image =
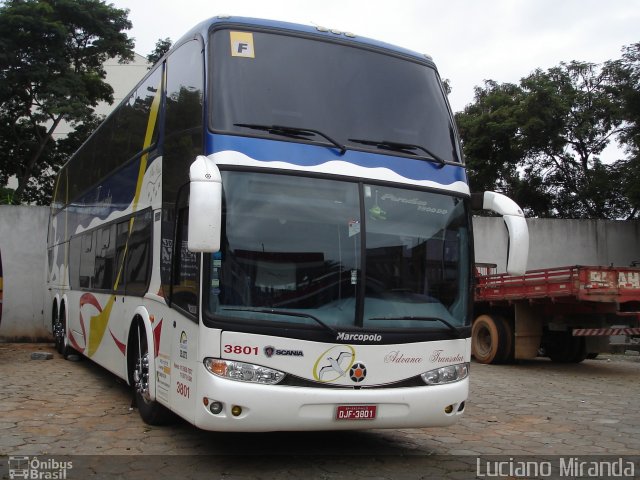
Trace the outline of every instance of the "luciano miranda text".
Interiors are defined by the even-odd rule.
[[[555,470],[551,461],[517,460],[511,457],[507,460],[492,460],[477,458],[476,467],[476,476],[482,478],[501,477],[524,478],[555,476],[563,477],[598,478],[604,477],[621,478],[635,478],[635,465],[633,461],[618,458],[602,459],[602,458],[586,460],[579,457],[558,457]]]

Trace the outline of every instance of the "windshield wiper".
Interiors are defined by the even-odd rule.
[[[245,311],[260,313],[279,315],[296,317],[303,318],[308,318],[313,320],[335,335],[339,335],[338,334],[337,330],[318,318],[312,315],[304,313],[297,312],[293,312],[271,309],[240,308],[224,308],[223,306],[222,310],[229,311]]]
[[[379,317],[367,319],[372,321],[391,320],[410,320],[432,322],[440,322],[447,326],[451,331],[455,333],[458,338],[460,338],[461,333],[459,329],[447,321],[441,318],[435,317],[409,316],[403,316],[399,317]]]
[[[384,141],[378,141],[359,139],[351,139],[347,139],[352,142],[370,146],[374,146],[380,149],[395,151],[403,153],[408,153],[416,156],[421,159],[434,162],[439,164],[441,169],[447,162],[442,158],[426,148],[420,145],[396,142],[383,140]],[[427,154],[429,156],[427,157],[415,154],[415,150],[419,150]]]
[[[275,125],[248,124],[240,123],[234,123],[235,126],[264,131],[272,134],[284,136],[292,138],[309,140],[308,136],[317,135],[327,140],[339,150],[341,156],[346,152],[346,147],[326,134],[314,129],[295,127]]]

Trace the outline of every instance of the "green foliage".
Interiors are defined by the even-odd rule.
[[[159,39],[156,43],[154,50],[149,54],[147,55],[147,59],[150,64],[150,68],[158,62],[170,49],[172,45],[172,41],[168,36],[164,39]]]
[[[605,68],[611,79],[610,93],[617,109],[617,119],[623,123],[619,137],[620,142],[629,157],[617,165],[620,177],[627,180],[621,184],[628,199],[633,209],[633,213],[636,217],[640,209],[640,182],[630,180],[640,178],[640,42],[624,47],[622,58],[618,60],[607,62]]]
[[[633,101],[638,99],[640,72],[640,44],[628,49],[623,59],[600,66],[582,62],[563,63],[546,71],[538,70],[521,79],[518,85],[485,81],[484,87],[477,87],[474,102],[456,115],[461,135],[473,190],[496,189],[514,198],[530,216],[573,218],[632,218],[638,215],[640,191],[630,175],[639,173],[638,150],[638,107]],[[601,158],[602,152],[616,137],[625,144],[632,157],[604,164]]]
[[[133,58],[133,44],[124,31],[131,28],[127,10],[120,10],[100,0],[8,0],[0,5],[0,143],[3,153],[0,163],[0,184],[5,183],[8,177],[16,175],[19,183],[12,200],[16,203],[27,201],[47,203],[53,174],[69,154],[53,139],[52,134],[62,121],[77,126],[91,117],[94,108],[100,101],[113,102],[113,89],[104,81],[106,74],[102,65],[108,58],[119,57],[123,62]]]
[[[0,205],[10,205],[14,203],[13,200],[14,190],[9,188],[1,187],[0,188]]]

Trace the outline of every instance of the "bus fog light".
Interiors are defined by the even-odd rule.
[[[223,409],[223,405],[221,402],[217,401],[213,401],[210,405],[209,409],[211,413],[216,415],[220,413]]]
[[[436,385],[450,383],[462,380],[468,376],[469,372],[469,363],[458,364],[442,367],[423,373],[421,376],[424,382],[429,385]]]
[[[272,385],[280,382],[285,377],[284,373],[270,368],[237,361],[232,361],[210,358],[204,360],[204,367],[211,373],[220,377],[238,381]]]
[[[450,414],[452,413],[454,408],[453,405],[448,405],[444,410],[446,414]]]
[[[231,410],[232,415],[236,417],[240,416],[242,413],[242,409],[240,406],[234,405]]]

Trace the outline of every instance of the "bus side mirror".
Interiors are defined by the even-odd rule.
[[[204,156],[198,156],[191,166],[190,171],[189,217],[188,226],[188,249],[193,252],[216,252],[220,250],[222,206],[222,182],[219,170],[215,163],[210,159]]]
[[[472,207],[478,207],[498,213],[502,216],[508,231],[509,240],[507,266],[507,273],[511,275],[522,275],[526,272],[529,247],[529,235],[525,217],[523,212],[515,202],[506,196],[495,192],[487,191],[482,194],[472,194]]]

